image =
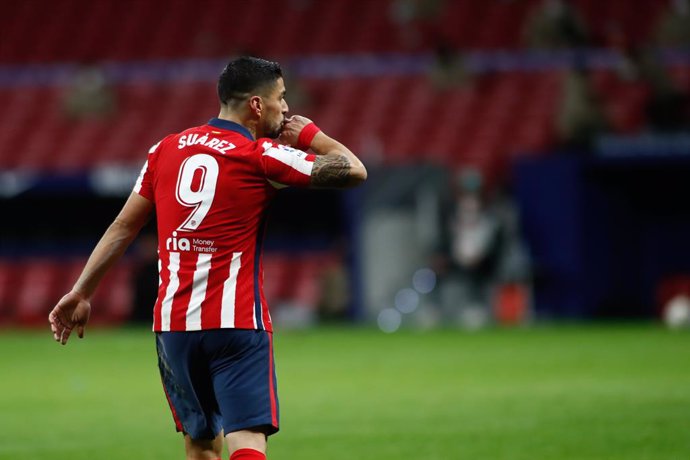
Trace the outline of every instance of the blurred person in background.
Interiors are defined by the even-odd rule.
[[[461,51],[457,49],[447,40],[443,39],[439,39],[434,50],[434,61],[430,71],[429,77],[432,84],[437,90],[446,90],[470,85],[473,81],[474,76],[465,64],[465,60]]]
[[[556,122],[556,130],[560,145],[569,150],[589,152],[592,148],[594,143],[599,135],[607,131],[609,124],[605,116],[601,101],[592,86],[586,68],[574,67],[567,71],[563,85],[561,101]]]
[[[690,103],[687,93],[681,90],[671,79],[656,50],[648,47],[627,47],[621,51],[621,58],[617,69],[618,77],[622,80],[641,83],[649,91],[644,104],[644,113],[646,124],[646,129],[650,132],[658,134],[667,134],[685,131],[690,127]]]
[[[665,134],[684,131],[690,127],[688,114],[690,105],[688,95],[677,87],[669,76],[667,70],[660,61],[658,56],[651,50],[643,50],[639,55],[639,70],[641,78],[649,87],[650,95],[645,108],[648,129],[653,132]]]
[[[658,45],[662,47],[685,47],[690,46],[690,1],[686,0],[671,0],[666,8],[661,15],[657,25],[655,37]]]
[[[441,229],[446,234],[442,239],[442,245],[436,257],[436,271],[439,275],[438,300],[443,318],[460,322],[464,326],[474,328],[486,325],[491,319],[492,291],[498,281],[499,269],[505,245],[505,231],[501,217],[494,206],[488,200],[488,195],[481,172],[475,169],[465,169],[458,175],[453,198],[447,209]]]
[[[63,99],[63,109],[68,118],[73,119],[96,118],[106,118],[112,116],[116,112],[117,106],[116,95],[113,89],[108,83],[105,73],[101,67],[95,64],[84,63],[75,70]]]
[[[420,44],[424,38],[435,32],[436,26],[444,8],[445,0],[393,0],[390,4],[389,15],[393,23],[397,24],[400,37],[400,41],[405,47],[412,48]]]
[[[529,47],[546,50],[583,47],[589,44],[588,32],[584,22],[573,5],[566,0],[544,0],[532,13],[525,22],[524,35],[525,41]]]
[[[348,307],[351,300],[350,291],[350,281],[347,270],[343,262],[339,260],[337,263],[328,264],[320,275],[319,280],[319,296],[317,306],[318,321],[324,323],[332,323],[343,322],[348,319]]]
[[[343,188],[357,185],[366,179],[366,168],[348,148],[323,133],[311,120],[300,116],[287,117],[286,91],[280,65],[259,58],[244,57],[230,61],[217,81],[221,113],[206,124],[168,136],[152,147],[129,200],[97,245],[72,290],[59,301],[48,317],[55,340],[65,345],[75,327],[81,338],[90,315],[90,300],[105,273],[117,261],[154,213],[157,219],[160,285],[154,311],[154,325],[161,377],[177,430],[183,433],[187,459],[221,458],[224,438],[232,460],[264,460],[268,437],[280,429],[273,352],[272,323],[264,295],[261,259],[266,210],[277,190],[286,186]]]

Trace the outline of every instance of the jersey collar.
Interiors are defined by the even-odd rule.
[[[242,135],[252,141],[255,140],[248,129],[241,125],[237,123],[231,121],[218,118],[213,118],[209,120],[208,125],[218,128],[233,131],[238,133]]]

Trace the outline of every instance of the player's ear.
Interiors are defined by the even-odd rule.
[[[260,117],[263,109],[263,102],[261,97],[256,95],[250,97],[249,102],[250,110],[258,117]]]

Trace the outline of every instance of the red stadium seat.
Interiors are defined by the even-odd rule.
[[[105,276],[92,301],[92,311],[94,323],[118,324],[127,320],[132,313],[134,297],[133,285],[132,268],[131,264],[126,260],[122,260]]]
[[[296,264],[293,263],[293,259],[287,255],[276,253],[264,253],[262,260],[263,268],[266,275],[264,279],[264,295],[269,305],[272,306],[276,303],[283,301],[289,297],[289,290],[293,282],[293,278],[296,272],[295,268]]]
[[[329,2],[242,2],[242,22],[229,28],[225,19],[239,3],[228,0],[201,0],[194,4],[182,0],[141,2],[131,5],[113,1],[64,0],[59,7],[52,3],[36,9],[33,1],[10,5],[0,21],[4,39],[0,46],[0,58],[5,63],[68,61],[142,60],[199,57],[222,57],[239,50],[268,55],[352,54],[399,52],[431,52],[441,39],[460,49],[501,49],[519,46],[524,20],[542,0],[490,3],[474,0],[443,1],[439,16],[413,18],[405,25],[396,24],[392,1],[336,0]],[[471,85],[443,90],[434,89],[426,75],[329,78],[305,78],[302,83],[309,98],[306,114],[318,120],[325,130],[355,148],[381,143],[386,164],[400,164],[430,161],[446,165],[485,155],[509,156],[519,151],[545,148],[554,136],[551,120],[557,113],[561,77],[556,71],[505,72],[479,75]],[[63,87],[57,86],[0,90],[7,107],[0,116],[0,149],[8,154],[0,156],[0,169],[27,169],[51,172],[86,170],[104,164],[140,165],[149,147],[168,133],[204,122],[212,115],[216,97],[208,82],[186,81],[179,76],[169,82],[131,83],[116,86],[118,113],[111,119],[68,120],[62,110]],[[612,27],[619,28],[634,41],[649,38],[655,19],[666,2],[642,0],[631,9],[624,0],[605,2],[578,0],[572,2],[599,41]],[[612,71],[594,71],[592,81],[617,132],[635,132],[644,124],[643,109],[647,95],[642,85],[622,82]],[[282,26],[273,31],[272,40],[263,40],[266,17],[280,10]],[[672,68],[672,76],[681,88],[689,89],[687,65]],[[49,18],[48,25],[29,37],[24,34],[30,23]],[[406,26],[418,32],[415,43],[401,43]],[[181,23],[195,33],[179,33]],[[39,117],[34,108],[40,104],[42,110]]]
[[[441,37],[455,47],[466,49],[506,49],[520,46],[524,22],[540,0],[489,2],[477,0],[458,0],[443,2],[437,15],[413,17],[407,22],[397,23],[393,12],[395,4],[391,1],[344,0],[301,2],[286,2],[278,0],[247,2],[240,0],[199,0],[193,3],[182,0],[137,2],[66,0],[58,3],[37,5],[33,0],[6,5],[0,23],[4,41],[0,42],[0,60],[5,63],[114,60],[172,59],[190,57],[219,57],[241,52],[272,56],[373,52],[378,53],[404,51],[408,52],[431,51]],[[667,2],[656,0],[638,0],[632,9],[626,0],[575,0],[574,5],[584,19],[596,43],[610,44],[612,35],[621,35],[628,44],[638,44],[651,38],[658,15]],[[280,15],[280,27],[273,28],[271,40],[264,40],[266,18]],[[227,26],[239,9],[242,13],[242,20]],[[36,23],[45,24],[39,32],[31,28]],[[26,29],[37,32],[27,36]]]
[[[17,282],[17,294],[14,317],[19,324],[33,326],[46,324],[49,312],[64,292],[61,292],[63,269],[59,261],[50,259],[29,259],[21,262],[21,274]]]
[[[619,133],[632,133],[637,132],[643,127],[645,120],[645,105],[649,97],[649,89],[645,83],[641,82],[629,82],[617,81],[613,87],[604,95],[604,105],[605,111],[612,124],[612,128]]]
[[[298,253],[266,253],[263,257],[263,266],[266,277],[264,281],[264,295],[272,309],[282,305],[296,305],[307,308],[315,308],[320,298],[320,277],[330,267],[338,263],[338,255],[330,252]]]
[[[15,300],[17,296],[17,292],[18,264],[12,260],[0,260],[0,325],[7,324],[12,321],[14,314],[16,310],[15,305]]]

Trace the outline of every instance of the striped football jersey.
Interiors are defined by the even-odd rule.
[[[279,188],[287,186],[305,187],[309,185],[314,156],[276,143],[268,139],[255,140],[246,128],[230,121],[214,118],[207,124],[168,136],[152,147],[133,191],[155,203],[158,235],[159,275],[158,297],[154,307],[153,331],[187,331],[223,328],[259,329],[272,331],[271,319],[263,292],[262,244],[267,206]]]

